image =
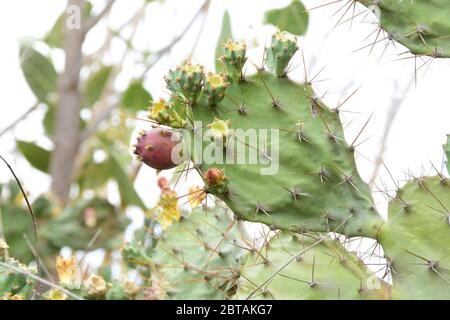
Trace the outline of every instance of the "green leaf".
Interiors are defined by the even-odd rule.
[[[220,61],[219,58],[223,53],[223,45],[224,43],[232,38],[231,22],[230,17],[228,11],[225,11],[223,17],[221,33],[220,34],[216,48],[215,57],[215,66],[216,72],[223,72],[225,71],[223,65]]]
[[[265,15],[264,23],[273,25],[283,31],[286,31],[299,36],[305,33],[307,29],[309,17],[307,12],[303,4],[298,0],[293,0],[287,7],[279,9],[274,9],[266,12]]]
[[[112,169],[111,171],[111,166],[108,160],[104,160],[104,161],[97,163],[93,161],[90,161],[84,165],[77,179],[79,185],[81,190],[89,189],[94,190],[100,188],[105,185],[108,180],[110,179],[113,174]]]
[[[449,175],[450,173],[450,135],[448,135],[447,138],[447,143],[445,147],[445,150],[447,158],[447,167]]]
[[[63,46],[63,29],[65,18],[65,13],[62,13],[58,18],[52,28],[50,32],[45,36],[44,40],[50,47],[57,48],[62,48]]]
[[[128,177],[126,173],[114,155],[110,152],[109,162],[111,167],[111,172],[114,178],[117,182],[121,199],[122,206],[135,205],[143,209],[146,208],[142,200],[134,188],[133,184]]]
[[[57,89],[57,80],[58,76],[51,60],[29,46],[25,45],[20,48],[20,61],[23,74],[30,88],[39,101],[45,102],[49,99],[51,94],[55,94]]]
[[[16,143],[17,147],[29,163],[35,168],[45,173],[48,173],[49,164],[51,153],[51,151],[45,149],[33,143],[24,141],[17,140]]]
[[[85,101],[86,105],[90,107],[94,105],[100,98],[107,84],[113,68],[112,66],[104,66],[97,71],[91,74],[87,80],[85,84]]]
[[[63,36],[64,24],[66,20],[65,11],[59,15],[51,30],[47,34],[43,40],[51,47],[56,48],[63,48]],[[82,15],[82,19],[88,18],[91,14],[92,4],[89,2],[85,2],[83,11]]]
[[[54,133],[54,122],[56,110],[56,107],[52,104],[48,104],[47,106],[47,110],[42,121],[43,121],[43,124],[44,130],[47,136],[52,137]]]
[[[136,80],[130,83],[128,87],[122,95],[121,100],[122,106],[134,112],[141,110],[145,110],[149,105],[153,99],[151,95],[144,87],[142,81]]]

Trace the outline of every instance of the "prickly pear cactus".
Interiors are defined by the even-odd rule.
[[[310,85],[297,84],[284,76],[288,65],[285,55],[291,56],[296,46],[292,37],[275,35],[276,44],[269,49],[270,58],[267,62],[276,75],[262,71],[242,79],[236,78],[227,89],[223,101],[211,106],[205,96],[199,97],[192,106],[187,106],[190,122],[198,121],[193,128],[188,124],[186,128],[192,133],[191,141],[203,141],[192,147],[189,153],[194,162],[206,176],[209,169],[222,169],[225,185],[207,185],[208,191],[225,201],[235,214],[242,219],[264,223],[272,227],[294,231],[335,231],[352,236],[364,236],[375,237],[382,220],[372,206],[370,190],[358,174],[354,158],[355,143],[348,145],[345,140],[338,110],[331,110],[319,99],[315,97]],[[214,157],[213,161],[203,161],[207,156]],[[251,138],[258,143],[249,144]],[[239,65],[237,60],[233,65]]]
[[[390,39],[399,42],[408,48],[414,55],[425,55],[439,58],[446,57],[450,57],[450,21],[448,17],[450,16],[450,6],[447,0],[436,1],[422,0],[416,0],[412,1],[406,0],[356,0],[375,11],[379,16],[380,27],[388,33]]]
[[[25,274],[33,272],[29,268],[16,260],[8,257],[8,245],[0,237],[0,300],[21,300],[30,298],[35,283]],[[22,270],[22,272],[16,271],[18,270]]]
[[[108,300],[133,300],[135,299],[139,289],[134,282],[132,282],[128,280],[123,281],[119,281],[115,280],[112,284],[106,294],[105,299]]]
[[[427,177],[416,179],[407,183],[404,187],[399,190],[395,198],[390,202],[388,222],[380,229],[379,240],[382,245],[390,265],[390,269],[393,280],[393,299],[450,299],[450,180],[440,177]]]
[[[276,235],[259,250],[254,250],[243,267],[236,298],[241,299],[300,299],[304,300],[315,299],[352,299],[356,300],[363,299],[385,299],[389,297],[389,286],[378,278],[368,270],[361,260],[344,248],[338,240],[323,239],[324,235],[312,234],[292,234],[281,232]]]
[[[189,214],[181,219],[179,223],[172,224],[163,234],[159,240],[152,257],[159,276],[158,282],[162,284],[158,291],[164,291],[163,295],[159,293],[159,298],[174,299],[227,299],[235,292],[235,286],[240,273],[240,267],[246,252],[246,234],[239,222],[231,218],[229,211],[217,206],[212,208],[196,208]]]
[[[141,242],[135,241],[126,244],[121,250],[123,260],[127,263],[129,267],[133,268],[140,267],[152,267],[153,265],[152,260],[148,253],[146,249]]]

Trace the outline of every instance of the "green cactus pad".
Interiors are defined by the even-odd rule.
[[[131,282],[127,280],[128,281],[119,281],[115,280],[111,285],[111,286],[107,292],[105,298],[107,300],[134,300],[136,297],[137,291],[137,287]]]
[[[158,242],[153,255],[153,260],[158,271],[164,276],[166,298],[171,299],[225,299],[235,292],[235,284],[239,275],[239,267],[246,251],[246,235],[240,223],[230,217],[230,213],[220,207],[210,208],[197,208],[190,214],[164,231],[163,236]]]
[[[267,147],[261,144],[264,140],[259,138],[256,145],[248,147],[248,138],[238,138],[227,130],[227,139],[226,148],[222,151],[225,164],[201,162],[200,156],[208,153],[211,140],[204,141],[202,148],[191,149],[191,156],[203,173],[212,168],[224,169],[225,175],[229,177],[228,193],[217,194],[239,218],[263,223],[276,228],[294,231],[311,231],[320,232],[335,231],[352,236],[361,236],[375,237],[382,220],[373,207],[369,188],[362,180],[357,171],[354,158],[354,148],[346,143],[338,112],[331,110],[313,95],[310,86],[298,84],[286,78],[280,78],[267,72],[261,71],[254,75],[247,77],[246,81],[233,82],[227,90],[225,99],[215,107],[208,106],[201,98],[192,108],[193,119],[202,122],[193,130],[196,136],[201,140],[199,128],[203,127],[203,136],[207,135],[206,128],[216,119],[229,120],[230,129],[255,130],[257,136],[262,132],[267,138]],[[279,169],[269,173],[270,163],[275,163],[276,149],[278,145],[275,140],[271,141],[271,128],[279,135]],[[246,150],[245,159],[232,159],[241,146]],[[250,153],[256,153],[257,163],[253,164],[249,163]],[[265,135],[260,129],[268,130]],[[230,147],[232,141],[236,147]]]
[[[439,177],[428,177],[414,180],[409,182],[399,191],[394,199],[390,202],[388,222],[380,230],[379,240],[383,247],[391,266],[390,270],[393,278],[393,299],[450,299],[450,180]]]
[[[0,300],[5,299],[26,299],[30,298],[34,284],[34,283],[25,273],[31,272],[27,267],[16,260],[11,258],[5,258],[0,257],[0,262],[17,269],[23,270],[24,273],[18,272],[12,269],[2,265],[0,265]]]
[[[293,235],[281,232],[274,236],[261,250],[253,252],[242,269],[242,276],[239,281],[239,288],[236,295],[237,299],[300,299],[304,300],[315,299],[330,300],[341,299],[386,299],[389,295],[389,286],[372,274],[358,258],[343,247],[338,240],[327,239],[323,240],[317,235],[309,234],[297,234]]]
[[[380,26],[388,33],[390,38],[399,42],[408,48],[413,54],[420,55],[425,55],[435,57],[450,57],[450,5],[448,0],[438,0],[434,1],[424,0],[416,0],[412,1],[402,0],[359,0],[357,1],[368,7],[372,7],[375,11],[379,11],[380,17]]]

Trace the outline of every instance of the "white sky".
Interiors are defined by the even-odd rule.
[[[307,62],[316,61],[308,74],[313,75],[322,68],[326,67],[319,77],[328,81],[317,82],[316,86],[319,96],[326,94],[323,100],[333,107],[360,86],[358,93],[342,108],[357,113],[343,113],[342,120],[348,125],[345,130],[346,139],[351,143],[372,112],[373,116],[358,142],[371,138],[356,149],[364,156],[358,157],[357,164],[363,178],[369,179],[373,169],[372,161],[377,155],[391,100],[402,93],[414,75],[414,59],[398,60],[406,50],[400,44],[390,45],[384,52],[384,43],[377,44],[370,55],[368,49],[354,51],[371,42],[363,41],[376,27],[366,21],[355,20],[351,29],[349,23],[334,28],[340,14],[331,17],[340,5],[335,5],[313,10],[310,16],[310,23],[307,34],[299,40]],[[392,128],[384,159],[395,179],[404,180],[407,170],[415,174],[431,173],[430,161],[440,168],[443,158],[442,145],[450,128],[450,59],[431,62],[419,70],[417,87],[412,87],[405,99]],[[18,39],[26,37],[40,38],[46,33],[65,6],[65,0],[17,0],[4,3],[0,15],[0,38],[2,42],[0,65],[0,99],[2,103],[0,117],[0,129],[6,126],[34,103],[34,98],[21,73],[18,57]],[[287,5],[290,0],[213,0],[203,33],[193,56],[208,68],[212,68],[214,51],[219,32],[224,8],[230,11],[235,38],[248,40],[250,60],[260,61],[263,45],[274,30],[271,26],[262,26],[263,13],[268,9]],[[197,10],[202,0],[168,0],[151,4],[148,9],[145,23],[141,27],[136,37],[135,45],[144,48],[157,49],[162,47],[181,31]],[[45,147],[49,144],[43,137],[41,126],[42,112],[36,112],[9,134],[0,138],[0,153],[11,161],[33,197],[48,187],[47,176],[31,168],[15,151],[14,138],[41,142]],[[169,67],[173,67],[189,53],[200,26],[198,21],[183,40],[151,72],[145,83],[155,98],[167,95],[162,77]],[[118,0],[109,18],[112,24],[119,25],[129,17],[143,2]],[[137,189],[150,204],[154,197],[148,197],[149,186],[154,186],[154,171],[145,167],[137,181]],[[100,25],[87,39],[85,52],[94,52],[104,37],[104,26]],[[140,72],[131,58],[124,63],[124,74],[117,80],[117,86],[123,89],[129,78]],[[300,65],[290,76],[301,81],[303,72],[301,56],[297,55],[293,65]],[[120,44],[116,44],[108,59],[116,61],[123,50]],[[374,194],[381,212],[385,215],[386,201],[378,194]],[[331,1],[304,0],[305,5],[309,8]],[[10,179],[8,171],[0,167],[0,181]],[[389,187],[393,185],[383,169],[379,174]],[[61,55],[55,54],[57,66],[61,67]],[[94,1],[97,11],[105,1]]]

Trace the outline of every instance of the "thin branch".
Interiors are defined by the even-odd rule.
[[[414,82],[414,79],[411,79],[407,86],[402,90],[401,94],[393,98],[389,110],[388,109],[387,121],[384,129],[381,143],[377,158],[376,158],[373,172],[369,181],[370,181],[371,185],[377,177],[382,164],[383,164],[383,159],[386,149],[387,143],[391,129],[392,129],[393,123],[396,118],[405,98],[405,97],[412,86]],[[394,88],[394,92],[398,92],[399,86],[398,82],[396,82]]]
[[[173,39],[170,43],[161,49],[154,53],[155,56],[153,60],[146,68],[142,74],[141,79],[144,78],[149,71],[154,65],[158,63],[160,59],[172,49],[184,36],[190,29],[199,16],[208,11],[211,0],[206,0],[196,13],[185,27],[180,34]]]
[[[94,27],[95,27],[102,18],[110,11],[112,7],[115,2],[115,0],[109,0],[105,7],[104,8],[100,13],[93,17],[92,17],[86,21],[83,25],[82,29],[82,33],[85,35]]]
[[[193,24],[202,13],[207,12],[211,0],[206,0],[190,21],[180,34],[175,38],[166,46],[155,53],[155,57],[153,61],[148,65],[140,77],[141,79],[145,77],[149,70],[166,54],[172,49],[172,47],[178,43],[192,26]],[[112,104],[105,109],[101,111],[80,136],[80,143],[84,141],[97,131],[96,130],[101,123],[108,118],[112,111],[119,106],[119,102],[117,102]],[[195,46],[192,48],[195,49]]]
[[[36,110],[39,104],[37,103],[35,103],[32,107],[27,110],[20,116],[9,125],[3,129],[0,133],[0,137],[1,137],[5,134],[12,129],[29,115]]]
[[[94,134],[98,127],[101,123],[102,122],[108,118],[112,111],[118,107],[119,106],[119,102],[117,102],[110,105],[105,109],[100,112],[95,118],[81,134],[79,139],[80,143],[81,143],[91,136],[93,134]]]

